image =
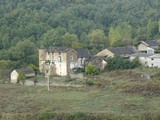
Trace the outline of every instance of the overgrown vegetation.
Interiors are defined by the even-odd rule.
[[[118,56],[116,56],[112,58],[111,57],[107,59],[107,64],[106,69],[111,70],[120,70],[129,69],[133,69],[137,67],[140,67],[141,65],[138,59],[133,59],[135,60],[131,61],[128,59],[123,59],[125,58]]]
[[[158,120],[160,108],[158,107],[160,103],[160,92],[159,90],[160,86],[160,82],[155,77],[151,80],[140,77],[144,70],[150,72],[154,74],[158,73],[156,68],[151,70],[146,68],[142,70],[138,68],[131,70],[112,71],[100,74],[96,79],[92,79],[92,82],[96,83],[97,82],[105,83],[103,87],[89,86],[81,87],[77,88],[71,87],[54,87],[50,86],[50,91],[48,92],[46,86],[42,87],[38,86],[25,86],[5,84],[0,84],[0,117],[3,120],[14,120],[12,119],[21,120],[19,119],[28,120],[32,119],[39,120],[47,120],[51,119],[56,120],[92,120],[104,120],[108,119],[115,120],[132,120],[143,119]],[[99,77],[103,77],[103,79],[99,80]]]
[[[153,39],[159,38],[160,34],[160,12],[160,4],[159,0],[150,1],[148,0],[136,0],[132,1],[120,0],[38,0],[34,1],[30,0],[2,0],[0,3],[0,37],[1,35],[0,44],[0,60],[7,60],[16,61],[18,65],[26,66],[29,64],[35,64],[36,66],[38,60],[37,49],[41,47],[58,46],[67,46],[75,48],[82,47],[95,50],[95,51],[103,49],[109,46],[122,46],[134,43],[140,40]]]

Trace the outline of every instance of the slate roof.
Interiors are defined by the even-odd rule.
[[[78,59],[79,58],[83,57],[84,58],[90,58],[94,56],[94,53],[91,51],[84,50],[83,48],[78,48],[77,50],[76,48],[77,54]]]
[[[92,58],[88,60],[88,62],[94,65],[99,69],[101,69],[102,65],[102,62],[103,60],[106,61],[106,57],[102,56],[96,56],[92,57]]]
[[[141,41],[134,45],[140,45],[138,44],[142,43],[147,46],[149,47],[160,46],[160,41],[158,40],[149,40],[145,41]]]
[[[117,47],[115,48],[108,48],[108,50],[109,50],[113,53],[118,55],[125,54],[132,54],[136,53],[136,50],[132,47]]]
[[[143,41],[148,44],[149,47],[156,46],[160,46],[160,42],[156,40],[149,40],[147,41]]]
[[[31,74],[36,72],[32,69],[30,68],[20,68],[22,69],[16,69],[16,70],[18,73]]]
[[[66,52],[72,48],[62,47],[51,47],[47,50],[50,52]]]
[[[149,57],[153,55],[155,54],[153,54],[141,53],[134,53],[136,54],[132,54],[131,57]]]

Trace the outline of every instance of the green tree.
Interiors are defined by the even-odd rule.
[[[18,74],[17,83],[22,82],[24,86],[26,76],[25,75],[25,74],[21,72]]]
[[[28,63],[28,60],[29,56],[33,55],[34,53],[35,55],[35,44],[29,40],[25,39],[26,40],[20,41],[18,42],[15,47],[12,48],[12,58],[10,59],[17,61],[21,61],[23,63]]]
[[[98,50],[102,50],[103,49],[107,46],[109,45],[107,39],[107,38],[103,30],[99,29],[94,29],[96,30],[92,30],[88,35],[88,38],[90,42],[90,44]]]
[[[76,48],[82,47],[82,44],[80,43],[78,38],[76,34],[65,33],[65,34],[66,35],[62,36],[64,41],[63,41],[66,45],[67,46],[71,47]]]
[[[110,27],[109,31],[109,35],[108,36],[111,46],[118,46],[130,44],[128,43],[131,41],[132,37],[132,29],[130,25],[126,22],[123,22],[119,24],[115,27],[116,28]]]
[[[39,67],[33,64],[29,64],[28,67],[34,70],[36,74],[38,73],[39,69]]]
[[[5,81],[9,81],[10,77],[9,79],[9,75],[7,75],[6,71],[8,70],[4,69],[0,69],[0,82],[5,83]]]
[[[52,30],[49,30],[45,33],[42,35],[41,40],[41,46],[49,47],[50,46],[59,46],[63,44],[62,41],[63,43],[61,36],[61,34],[59,33],[60,32],[55,29],[50,29]]]
[[[158,28],[159,30],[158,25],[157,21],[151,21],[151,18],[148,22],[147,27],[147,32],[148,38],[153,38],[158,32]]]

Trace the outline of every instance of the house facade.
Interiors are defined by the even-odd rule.
[[[101,56],[110,57],[115,57],[113,56],[118,55],[125,58],[129,58],[130,55],[136,53],[136,50],[132,47],[117,47],[115,48],[109,48],[105,49],[95,55],[97,56]]]
[[[151,40],[147,41],[141,41],[136,44],[135,47],[139,53],[155,54],[153,53],[155,53],[157,48],[160,46],[160,42],[157,40]]]
[[[94,55],[95,54],[91,51],[85,50],[82,48],[78,48],[77,50],[76,48],[77,56],[77,60],[76,67],[79,68],[84,68],[85,66],[85,61],[93,57]]]
[[[43,49],[39,49],[39,69],[41,73],[45,73],[47,72],[48,74],[48,71],[50,75],[54,75],[67,76],[69,75],[71,70],[74,68],[75,68],[77,59],[77,53],[74,49],[70,48],[66,48],[58,47],[59,48],[53,47],[55,48]]]
[[[155,67],[160,68],[160,54],[155,54],[147,58],[148,63],[148,67]]]
[[[153,55],[155,54],[140,53],[134,53],[136,54],[132,54],[130,57],[130,59],[131,61],[135,59],[138,59],[140,63],[144,66],[148,66],[148,58]]]

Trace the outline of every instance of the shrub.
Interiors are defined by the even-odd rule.
[[[19,73],[17,80],[17,82],[18,84],[21,80],[24,86],[25,79],[26,77],[24,73]]]
[[[91,64],[88,64],[86,67],[85,71],[86,75],[97,75],[99,72],[95,66]]]
[[[85,69],[83,68],[78,68],[74,70],[74,73],[78,74],[79,73],[84,73],[85,71]]]
[[[141,66],[141,65],[138,59],[133,59],[135,60],[131,61],[128,59],[123,59],[125,58],[118,56],[116,56],[112,58],[108,58],[107,60],[107,64],[106,68],[109,70],[120,70],[129,69],[133,69],[137,67]]]
[[[91,86],[95,84],[93,80],[86,80],[86,84],[90,86]]]

